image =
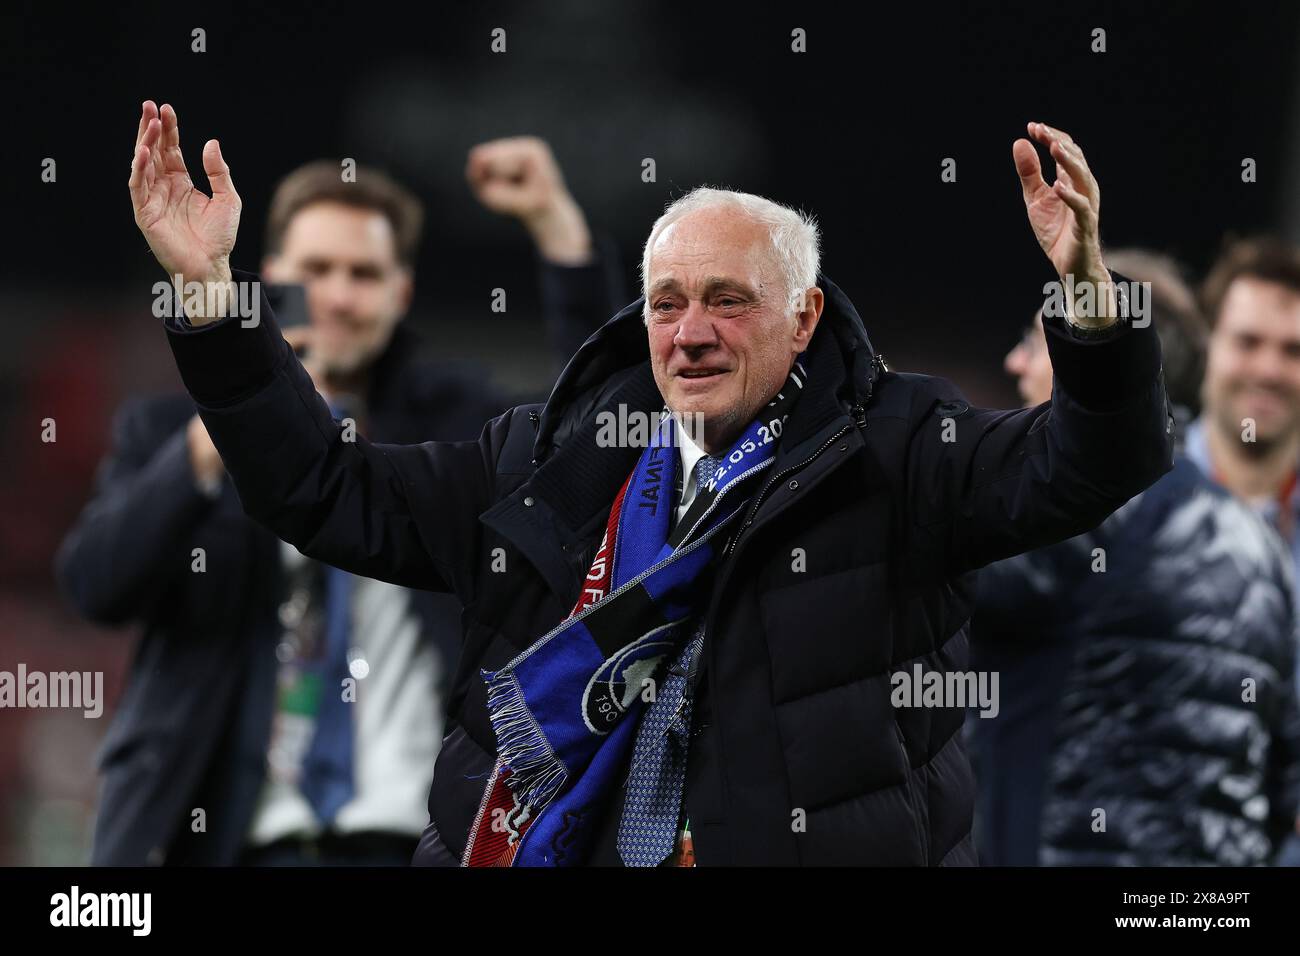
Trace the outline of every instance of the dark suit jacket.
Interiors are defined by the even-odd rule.
[[[277,538],[246,517],[229,479],[215,501],[196,490],[189,462],[185,430],[196,408],[185,394],[131,400],[116,415],[111,451],[99,469],[94,496],[63,543],[56,561],[56,576],[75,606],[91,620],[110,626],[136,621],[143,627],[125,691],[98,757],[103,779],[92,854],[93,865],[231,864],[238,856],[263,779],[273,709],[282,580]],[[476,439],[485,423],[514,402],[484,387],[485,371],[468,365],[430,362],[417,356],[418,336],[403,323],[374,368],[366,408],[372,437],[398,443]],[[616,260],[606,245],[599,263],[579,269],[542,265],[543,310],[551,341],[564,359],[623,302]],[[452,669],[460,643],[460,605],[448,595],[414,592],[413,607]],[[205,572],[191,571],[194,548],[204,549]],[[198,808],[206,815],[205,832],[193,833],[191,823]]]

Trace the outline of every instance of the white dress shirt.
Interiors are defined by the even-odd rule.
[[[697,462],[707,453],[691,439],[686,429],[678,425],[674,430],[677,438],[683,478],[682,489],[677,506],[674,523],[679,522],[691,505],[696,495],[697,489],[693,472]]]
[[[435,693],[443,663],[432,643],[425,638],[406,589],[384,582],[353,576],[350,644],[361,653],[361,666],[352,670],[357,683],[353,717],[355,794],[337,813],[332,827],[339,832],[379,831],[419,837],[428,821],[427,798],[442,734],[442,702]],[[315,836],[323,830],[310,805],[295,786],[269,771],[256,806],[247,841],[256,847],[286,836]],[[281,556],[286,567],[294,567],[308,560],[291,545],[281,543]],[[273,727],[271,747],[276,747],[277,732]]]

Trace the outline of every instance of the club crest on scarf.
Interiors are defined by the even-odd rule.
[[[467,866],[568,865],[583,860],[594,814],[608,796],[623,758],[628,754],[648,690],[653,688],[666,660],[676,657],[686,636],[684,624],[708,598],[717,543],[756,489],[755,477],[772,464],[782,427],[803,385],[804,370],[797,362],[781,390],[737,440],[674,528],[671,519],[675,506],[673,489],[679,463],[676,419],[664,410],[653,439],[614,498],[606,529],[571,615],[497,672],[484,671],[490,719],[497,738],[498,758],[480,804],[462,860]]]
[[[603,735],[609,733],[614,723],[626,713],[635,699],[654,686],[654,676],[660,663],[677,645],[668,637],[671,625],[655,637],[648,635],[622,649],[612,658],[604,663],[593,676],[583,697],[583,712],[587,726],[593,733]]]

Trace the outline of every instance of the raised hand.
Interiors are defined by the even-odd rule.
[[[241,204],[217,140],[208,140],[203,149],[203,166],[213,193],[210,197],[195,187],[189,175],[181,152],[177,115],[168,103],[159,110],[152,100],[143,103],[129,183],[136,223],[158,261],[171,277],[179,276],[182,283],[199,282],[209,286],[230,284],[231,278],[229,259],[237,233]],[[191,315],[191,319],[203,319],[202,315]]]
[[[576,264],[587,261],[591,254],[591,240],[585,217],[565,185],[560,169],[548,144],[539,137],[524,136],[494,140],[472,147],[467,158],[466,177],[476,198],[490,210],[519,219],[529,230],[542,255],[553,261],[565,264]]]
[[[1041,247],[1061,277],[1072,276],[1076,285],[1109,283],[1110,277],[1102,261],[1098,226],[1100,202],[1100,189],[1079,147],[1067,133],[1041,123],[1031,122],[1026,129],[1033,140],[1047,147],[1057,166],[1056,180],[1050,187],[1044,180],[1037,150],[1029,140],[1017,139],[1013,145],[1013,159],[1021,181],[1028,218]]]

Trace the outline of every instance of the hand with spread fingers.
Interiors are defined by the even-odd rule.
[[[1100,308],[1079,311],[1071,315],[1076,324],[1096,328],[1105,327],[1114,321],[1115,311],[1110,274],[1102,260],[1099,232],[1100,189],[1078,144],[1065,132],[1042,123],[1030,122],[1026,129],[1033,141],[1046,147],[1056,164],[1056,180],[1049,186],[1044,180],[1037,150],[1029,139],[1017,139],[1013,145],[1013,159],[1021,181],[1028,218],[1040,245],[1062,279],[1071,282],[1078,293],[1090,287],[1090,296],[1105,291],[1098,299]]]
[[[145,101],[142,106],[129,184],[135,219],[152,252],[169,275],[184,285],[194,282],[202,283],[209,294],[202,300],[186,295],[186,312],[194,325],[219,318],[221,296],[230,294],[231,278],[229,259],[237,234],[241,204],[217,140],[207,141],[201,156],[213,195],[208,196],[194,186],[182,156],[176,112],[168,103],[159,109],[153,101]]]

